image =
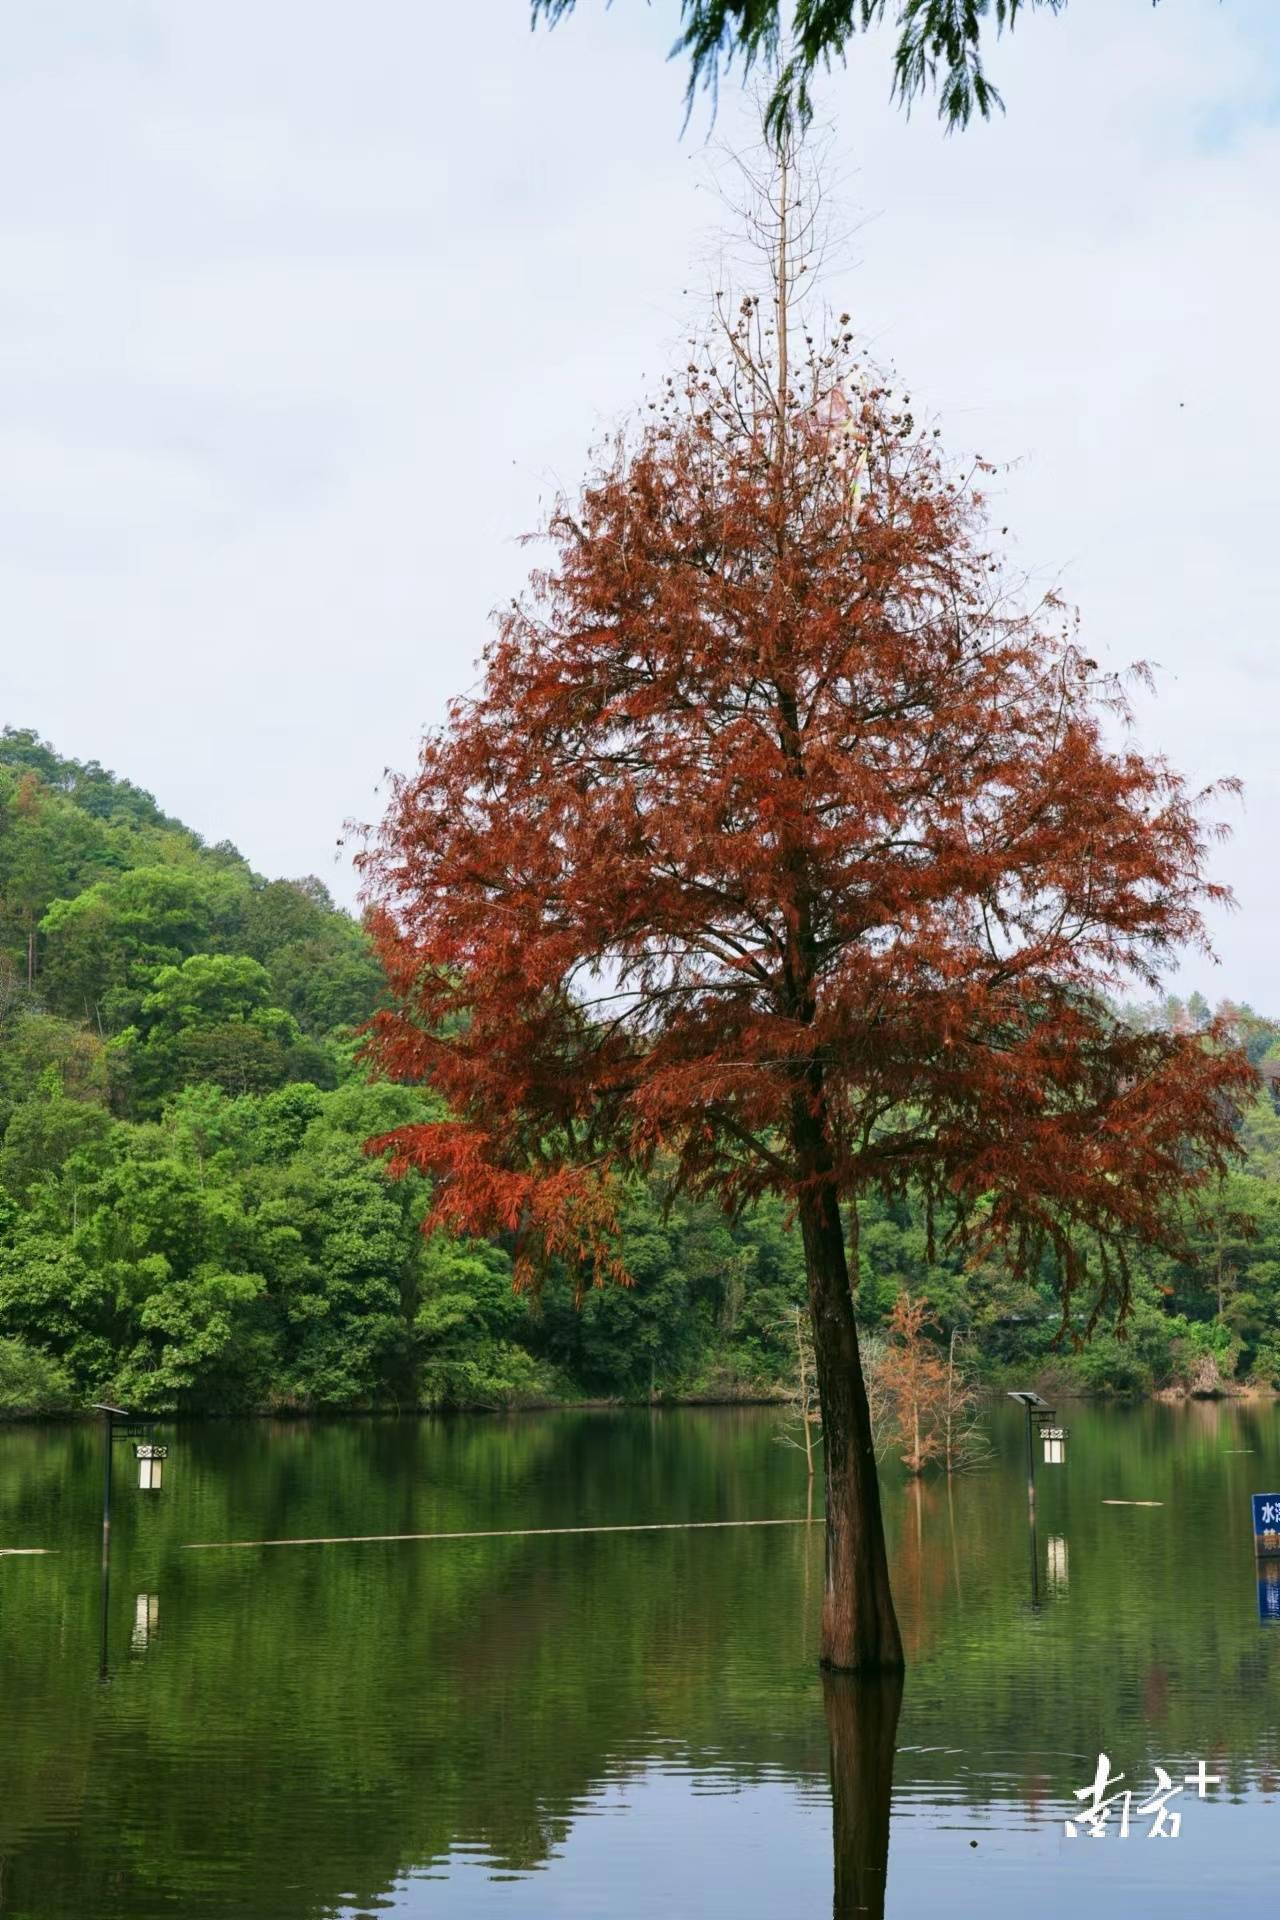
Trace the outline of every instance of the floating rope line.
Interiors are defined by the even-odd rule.
[[[1112,1498],[1108,1499],[1104,1498],[1102,1504],[1115,1506],[1150,1507],[1162,1507],[1165,1502],[1152,1500],[1129,1500]]]
[[[522,1538],[598,1534],[647,1533],[661,1531],[716,1530],[758,1527],[802,1527],[821,1524],[821,1516],[788,1518],[621,1524],[609,1525],[377,1534],[346,1536],[328,1536],[184,1543],[184,1550],[233,1549],[415,1541],[449,1541],[506,1538]]]

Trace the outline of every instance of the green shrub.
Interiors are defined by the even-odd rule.
[[[1150,1392],[1154,1383],[1153,1369],[1132,1340],[1120,1341],[1112,1334],[1101,1334],[1094,1337],[1071,1361],[1071,1371],[1079,1387],[1087,1394],[1123,1397],[1140,1397]]]
[[[1268,1340],[1259,1345],[1255,1353],[1251,1373],[1251,1377],[1255,1384],[1270,1388],[1280,1388],[1280,1341]]]
[[[1189,1321],[1178,1315],[1171,1324],[1175,1335],[1172,1348],[1174,1378],[1177,1384],[1196,1395],[1215,1396],[1227,1391],[1236,1371],[1242,1345],[1239,1337],[1229,1328],[1215,1322]]]
[[[58,1360],[16,1338],[0,1338],[0,1418],[20,1418],[67,1410],[74,1402],[75,1396],[70,1376]]]

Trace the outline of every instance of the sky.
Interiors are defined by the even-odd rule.
[[[684,123],[684,66],[667,61],[679,0],[585,0],[556,32],[529,33],[527,0],[416,1],[46,0],[7,11],[0,63],[0,722],[33,727],[65,753],[111,765],[212,841],[231,839],[264,874],[319,874],[344,902],[355,898],[342,822],[377,817],[384,769],[410,767],[421,735],[474,680],[491,610],[518,591],[531,560],[520,539],[583,471],[591,445],[649,395],[699,315],[727,215],[714,190],[713,149],[752,144],[753,108],[732,82]],[[840,221],[850,236],[823,292],[959,451],[998,461],[997,510],[1015,564],[1077,603],[1088,650],[1107,666],[1153,662],[1158,695],[1138,701],[1138,738],[1199,784],[1236,774],[1246,795],[1217,809],[1234,830],[1211,864],[1238,904],[1212,920],[1219,967],[1192,958],[1170,987],[1279,1009],[1280,682],[1274,576],[1280,521],[1277,294],[1280,290],[1280,5],[1255,0],[1074,0],[1063,15],[1033,14],[989,57],[1008,114],[948,139],[925,103],[908,119],[888,102],[889,41],[870,37],[817,90]]]

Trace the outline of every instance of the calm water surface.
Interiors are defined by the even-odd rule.
[[[815,1665],[822,1546],[819,1527],[189,1550],[187,1543],[331,1535],[804,1516],[805,1470],[768,1410],[560,1414],[491,1419],[173,1426],[164,1492],[136,1490],[131,1445],[117,1441],[115,1528],[105,1608],[99,1574],[99,1439],[90,1428],[0,1429],[0,1548],[47,1547],[45,1557],[0,1556],[0,1912],[9,1920],[295,1920],[380,1914],[465,1920],[622,1920],[659,1915],[765,1920],[827,1915],[1202,1915],[1233,1897],[1264,1904],[1280,1862],[1280,1624],[1260,1621],[1247,1496],[1280,1487],[1280,1411],[1272,1406],[1071,1410],[1067,1466],[1041,1470],[1037,1538],[1029,1539],[1018,1411],[995,1409],[996,1465],[980,1475],[913,1488],[886,1470],[893,1577],[910,1663],[905,1691],[822,1681]],[[1179,1782],[1202,1756],[1222,1781],[1203,1801],[1184,1788],[1179,1839],[1068,1840],[1061,1822],[1103,1748],[1143,1795],[1159,1762]]]

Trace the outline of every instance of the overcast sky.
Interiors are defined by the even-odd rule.
[[[376,814],[382,768],[410,764],[421,732],[472,679],[489,609],[517,588],[529,558],[516,544],[603,429],[636,403],[680,350],[720,213],[708,185],[706,107],[681,136],[684,68],[666,63],[679,0],[587,0],[555,34],[529,34],[527,0],[269,0],[45,0],[5,10],[0,65],[0,720],[35,727],[64,752],[113,765],[212,840],[230,838],[267,874],[319,873],[349,901],[350,870],[334,856],[343,818]],[[1239,773],[1248,791],[1214,871],[1236,889],[1239,911],[1214,923],[1221,969],[1193,962],[1175,984],[1280,1010],[1275,570],[1280,502],[1277,284],[1280,279],[1280,5],[1254,0],[1074,0],[1062,18],[1032,17],[991,58],[1008,117],[948,140],[927,107],[907,122],[887,104],[888,42],[865,41],[820,90],[854,245],[829,294],[960,449],[1015,463],[999,483],[1018,562],[1077,601],[1090,650],[1110,666],[1145,657],[1161,667],[1159,698],[1141,705],[1141,736],[1198,781]],[[746,141],[750,122],[736,87],[724,89],[714,138]]]

